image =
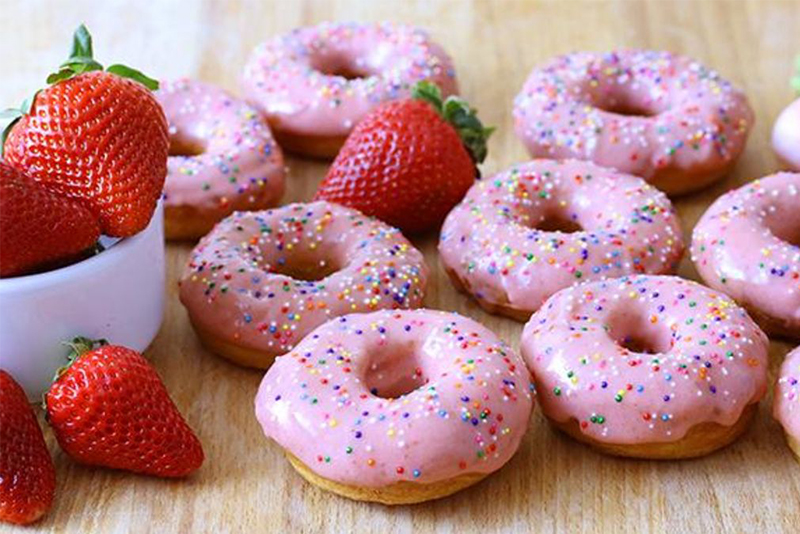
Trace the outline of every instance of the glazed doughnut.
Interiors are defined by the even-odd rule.
[[[612,280],[592,282],[565,289],[550,298],[525,326],[521,343],[522,356],[535,378],[538,399],[546,416],[558,428],[608,454],[655,459],[684,458],[705,455],[734,441],[746,428],[767,388],[768,339],[746,313],[725,295],[678,277],[641,275]]]
[[[684,252],[680,225],[672,205],[665,195],[639,178],[581,161],[535,160],[514,166],[506,171],[475,183],[462,201],[446,218],[440,237],[439,250],[443,264],[457,287],[471,294],[484,309],[524,321],[551,295],[561,289],[583,281],[617,277],[637,273],[673,273]]]
[[[775,390],[773,408],[773,414],[775,418],[782,426],[785,432],[787,442],[795,455],[800,459],[800,348],[797,348],[787,355],[781,367]]]
[[[780,173],[749,183],[718,198],[703,215],[694,229],[691,248],[692,259],[701,277],[710,287],[723,291],[739,302],[768,333],[800,340],[800,208],[800,174]]]
[[[418,81],[429,80],[437,84],[445,97],[458,91],[452,61],[440,46],[432,41],[425,31],[414,27],[389,23],[367,24],[352,23],[325,23],[311,27],[300,28],[259,45],[247,60],[242,79],[243,90],[247,98],[266,114],[281,146],[290,151],[313,157],[333,158],[356,123],[381,102],[409,97],[411,87]]]
[[[641,177],[668,194],[682,194],[705,187],[729,172],[744,148],[754,115],[744,94],[714,71],[689,58],[659,51],[629,50],[601,54],[589,52],[560,56],[532,72],[514,102],[515,131],[534,157],[583,159]]]
[[[222,89],[199,81],[182,79],[171,82],[162,82],[156,96],[164,111],[169,123],[170,153],[165,189],[165,232],[167,239],[196,239],[206,234],[218,221],[235,211],[267,208],[277,204],[284,192],[285,173],[282,152],[275,142],[267,124],[254,108],[232,97]]]
[[[193,250],[180,282],[180,298],[200,339],[209,350],[245,366],[267,368],[276,356],[288,351],[309,332],[329,319],[343,314],[381,309],[414,308],[421,305],[428,273],[422,254],[409,243],[398,230],[349,208],[326,202],[292,204],[271,210],[256,212],[237,212],[220,222]]]
[[[390,504],[407,504],[443,497],[471,485],[500,468],[515,454],[525,433],[533,406],[533,389],[528,371],[520,357],[486,328],[472,320],[453,313],[428,310],[397,311],[385,310],[366,314],[354,314],[330,320],[302,340],[288,355],[278,358],[263,379],[255,400],[256,415],[265,433],[283,447],[291,463],[303,477],[316,486],[352,499]]]
[[[782,111],[774,125],[772,135],[772,143],[773,149],[783,164],[791,170],[796,171],[800,171],[800,97]]]

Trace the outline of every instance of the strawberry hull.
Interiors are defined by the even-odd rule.
[[[135,236],[117,241],[100,254],[66,267],[43,273],[0,280],[0,368],[5,369],[20,383],[31,401],[38,401],[49,385],[57,369],[66,363],[67,347],[61,343],[80,335],[95,338],[105,338],[138,351],[145,350],[158,332],[163,318],[165,275],[163,222],[163,203],[159,202],[157,209],[147,228]]]

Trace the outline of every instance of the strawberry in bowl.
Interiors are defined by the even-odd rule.
[[[48,85],[20,108],[3,112],[11,121],[2,135],[0,173],[0,313],[0,367],[10,372],[32,400],[44,392],[67,350],[60,343],[80,333],[115,339],[137,350],[144,350],[156,335],[163,317],[165,269],[164,262],[162,190],[166,175],[169,144],[166,118],[152,92],[157,83],[135,70],[118,64],[104,69],[93,57],[91,36],[83,25],[75,33],[69,59],[47,79]]]
[[[0,276],[5,277],[18,275],[54,266],[77,259],[89,253],[96,245],[100,236],[99,222],[90,211],[79,203],[50,191],[22,172],[0,161]]]
[[[151,91],[158,88],[158,84],[137,71],[120,65],[114,65],[105,70],[93,59],[92,40],[85,26],[76,31],[71,55],[58,72],[48,76],[49,87],[37,92],[30,104],[9,112],[15,119],[4,135],[3,157],[9,164],[26,172],[48,189],[64,197],[78,200],[98,218],[104,235],[127,238],[143,230],[149,222],[161,195],[166,174],[169,146],[168,127],[164,113]]]

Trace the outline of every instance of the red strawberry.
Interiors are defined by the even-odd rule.
[[[187,475],[200,467],[204,459],[201,443],[181,416],[156,372],[138,352],[121,346],[113,346],[83,338],[75,338],[72,343],[71,363],[61,371],[45,396],[48,419],[63,450],[78,462],[164,477],[179,477]]]
[[[58,265],[77,258],[83,253],[94,246],[100,235],[99,225],[92,213],[74,201],[59,197],[19,171],[0,161],[0,277],[14,276],[27,273],[40,268]]]
[[[103,71],[101,65],[92,59],[91,37],[82,25],[75,33],[72,54],[60,71],[47,79],[53,85],[39,92],[34,98],[29,109],[17,110],[18,122],[11,126],[4,143],[5,158],[11,165],[24,170],[52,191],[69,198],[80,199],[99,219],[102,231],[106,235],[123,237],[135,234],[147,226],[161,193],[166,174],[169,142],[167,124],[163,111],[148,88],[157,88],[157,83],[134,70],[117,64]]]
[[[55,470],[39,424],[23,390],[6,371],[0,370],[0,520],[17,524],[27,524],[37,520],[49,510],[53,500],[55,488]]]
[[[439,225],[451,208],[461,200],[477,176],[476,164],[482,162],[486,155],[486,142],[493,129],[483,127],[472,109],[460,98],[451,96],[443,102],[438,87],[429,82],[420,82],[414,89],[412,99],[382,104],[361,121],[350,134],[316,193],[315,198],[336,202],[376,217],[406,232],[421,232]]]

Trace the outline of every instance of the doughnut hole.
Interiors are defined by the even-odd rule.
[[[169,156],[176,156],[191,157],[203,154],[206,150],[206,145],[203,140],[179,129],[170,128],[169,147]]]
[[[644,107],[636,105],[635,103],[619,99],[612,99],[602,103],[601,105],[595,105],[600,109],[617,115],[633,117],[643,117],[645,118],[657,115],[658,113]]]
[[[584,229],[575,218],[569,217],[563,210],[547,212],[541,221],[535,225],[535,228],[542,231],[550,232],[573,233],[583,231]]]
[[[270,265],[270,272],[284,275],[298,281],[321,281],[341,269],[344,265],[339,256],[328,250],[321,250],[319,246],[313,251],[299,247],[294,249],[298,252],[282,255]],[[298,251],[303,249],[303,254]]]
[[[639,117],[646,118],[658,115],[664,111],[664,109],[656,105],[648,98],[646,94],[641,94],[631,89],[627,86],[615,86],[610,90],[602,92],[591,92],[591,105],[601,110],[617,115],[629,117]]]
[[[570,212],[569,206],[565,205],[553,205],[547,207],[538,213],[522,213],[515,218],[516,222],[522,226],[533,229],[545,232],[551,232],[572,233],[584,231],[583,227],[580,223],[577,214]]]
[[[671,347],[671,334],[669,329],[665,327],[659,322],[653,322],[649,313],[638,303],[626,303],[624,308],[621,307],[612,312],[606,324],[608,334],[618,346],[631,352],[642,354],[660,354],[668,352]]]
[[[792,206],[788,208],[782,205],[780,206],[774,206],[769,208],[764,218],[764,223],[767,228],[774,237],[794,246],[800,247],[800,211]]]
[[[401,343],[397,342],[391,342],[378,348],[375,353],[371,355],[370,364],[364,377],[364,382],[369,391],[376,397],[387,399],[394,399],[410,393],[426,384],[428,380],[422,369],[419,353],[414,342]]]
[[[796,226],[792,228],[782,227],[774,228],[776,227],[770,227],[770,231],[774,236],[783,241],[797,247],[800,247],[800,226]]]
[[[358,58],[349,53],[339,52],[331,52],[331,53],[316,55],[311,57],[311,65],[313,69],[325,75],[342,77],[348,80],[362,79],[372,76],[374,73],[362,64],[359,63]]]

